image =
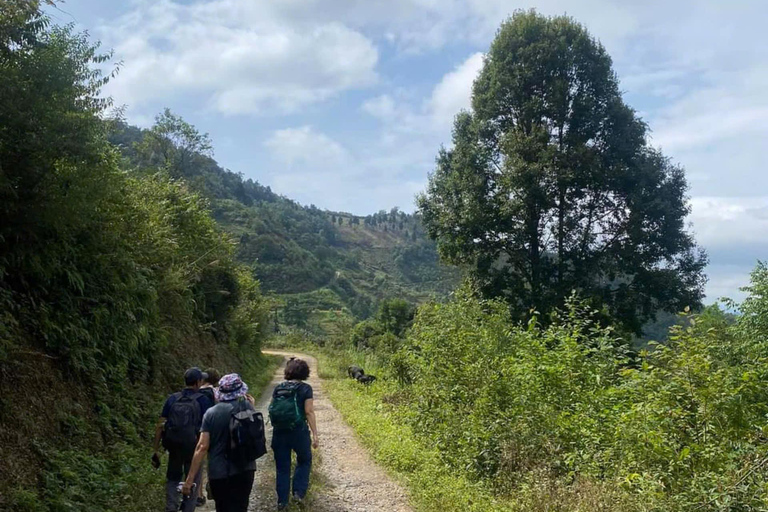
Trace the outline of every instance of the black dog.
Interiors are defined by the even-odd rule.
[[[357,378],[358,382],[365,385],[369,385],[370,384],[376,380],[376,377],[372,375],[363,375]]]
[[[364,370],[361,368],[357,366],[350,366],[348,369],[348,374],[350,378],[357,379],[365,375]]]

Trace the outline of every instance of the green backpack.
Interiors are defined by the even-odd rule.
[[[275,430],[292,430],[303,424],[305,420],[304,411],[299,407],[297,395],[299,384],[291,382],[283,382],[276,387],[273,393],[273,397],[268,410],[270,420],[272,425]]]

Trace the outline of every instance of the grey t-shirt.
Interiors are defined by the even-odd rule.
[[[203,417],[201,432],[208,432],[210,436],[210,444],[208,454],[209,477],[211,480],[222,479],[246,471],[256,469],[256,460],[243,467],[239,468],[227,460],[227,446],[229,439],[229,421],[234,402],[221,402],[208,410]]]

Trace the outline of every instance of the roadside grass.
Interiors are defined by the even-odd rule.
[[[279,348],[312,354],[318,361],[318,373],[331,400],[344,419],[353,429],[372,457],[406,488],[412,505],[417,512],[502,512],[523,510],[515,503],[498,499],[483,485],[472,482],[450,470],[440,459],[439,451],[421,442],[413,432],[400,417],[401,412],[395,404],[397,393],[394,384],[384,379],[380,379],[370,386],[363,386],[346,376],[346,370],[352,363],[364,367],[367,373],[383,375],[384,371],[375,356],[357,351],[334,351],[303,343],[289,347],[284,339]]]
[[[276,355],[263,354],[258,358],[246,358],[241,376],[248,385],[252,395],[258,398],[265,388],[271,381],[275,372],[282,363],[284,357]]]
[[[440,461],[439,452],[433,447],[426,446],[420,442],[410,428],[398,419],[397,407],[385,403],[388,392],[387,383],[378,381],[362,390],[360,384],[350,379],[335,378],[326,381],[325,386],[331,400],[346,421],[355,431],[374,459],[399,479],[407,488],[415,510],[426,512],[466,511],[475,512],[487,512],[515,510],[510,504],[503,503],[496,499],[481,486],[453,473]]]
[[[354,350],[333,350],[326,348],[304,346],[300,350],[318,358],[318,372],[331,401],[376,461],[403,485],[409,493],[411,504],[416,512],[613,512],[645,510],[659,510],[646,506],[634,496],[621,492],[615,483],[586,478],[573,479],[567,476],[560,480],[548,474],[538,474],[534,472],[526,477],[512,494],[501,494],[489,481],[474,481],[460,471],[446,465],[441,459],[440,448],[426,442],[412,430],[405,418],[408,412],[403,388],[388,378],[388,372],[376,354]],[[347,376],[347,368],[351,365],[361,366],[367,374],[379,375],[380,379],[365,387]]]

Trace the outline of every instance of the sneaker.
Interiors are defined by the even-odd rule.
[[[304,498],[294,494],[293,499],[294,503],[302,510],[304,509]]]
[[[201,507],[205,505],[207,500],[206,499],[204,496],[201,496],[197,498],[196,503],[196,507]]]
[[[278,511],[285,510],[288,508],[288,503],[278,503],[277,508]]]

